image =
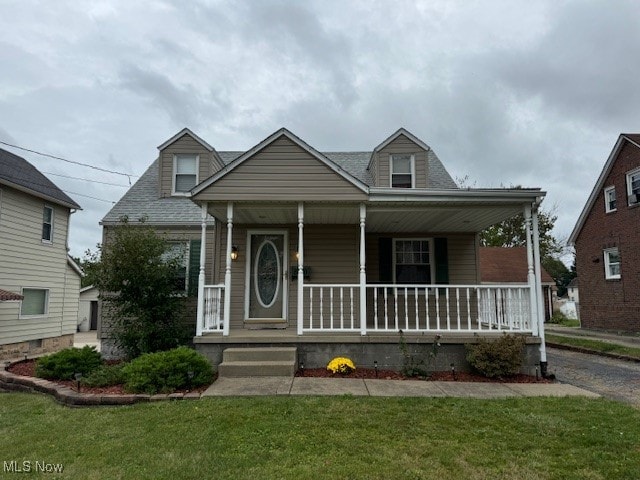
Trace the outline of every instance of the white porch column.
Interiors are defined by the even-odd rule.
[[[304,295],[304,276],[303,272],[304,264],[304,251],[303,238],[304,216],[304,205],[301,201],[298,205],[298,255],[297,298],[297,335],[303,335],[304,307],[303,297]]]
[[[204,316],[205,311],[204,304],[205,266],[206,256],[206,229],[207,225],[206,221],[208,208],[208,203],[206,202],[202,205],[201,218],[201,247],[199,263],[198,292],[197,309],[197,313],[196,336],[201,336],[202,334],[205,319]]]
[[[360,208],[360,315],[361,335],[366,335],[367,331],[367,320],[366,297],[366,267],[365,236],[366,214],[366,205],[361,203]]]
[[[527,272],[527,282],[529,287],[530,299],[530,321],[532,330],[534,335],[537,335],[537,296],[535,290],[534,257],[531,235],[531,226],[532,222],[531,213],[531,205],[525,205],[524,210],[525,226],[527,255],[527,263],[528,267]]]
[[[223,336],[229,336],[230,318],[231,290],[231,261],[232,241],[233,219],[233,202],[228,202],[227,209],[227,231],[226,258],[225,278],[224,297],[225,301],[224,306],[224,313]]]
[[[544,326],[544,307],[542,295],[541,279],[540,254],[539,241],[538,208],[535,204],[532,214],[533,243],[534,251],[535,284],[537,303],[537,315],[538,335],[541,341],[540,346],[540,357],[541,365],[546,363],[546,350]]]

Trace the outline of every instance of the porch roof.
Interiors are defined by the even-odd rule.
[[[538,189],[406,190],[372,189],[369,200],[364,202],[367,207],[366,232],[476,232],[523,212],[524,206],[540,202],[546,193]],[[297,224],[298,219],[297,202],[266,201],[234,202],[234,224],[265,224],[276,225]],[[304,224],[359,224],[359,203],[328,199],[321,202],[304,202]],[[222,222],[226,222],[227,202],[209,202],[208,212]]]

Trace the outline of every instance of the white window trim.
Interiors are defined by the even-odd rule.
[[[411,188],[414,189],[416,184],[415,171],[415,155],[411,153],[410,157],[411,175]],[[393,156],[396,155],[407,155],[400,153],[393,154],[389,154],[389,188],[393,188]]]
[[[629,198],[632,193],[631,178],[634,175],[639,174],[640,176],[640,167],[638,167],[626,173],[626,182],[627,200],[628,206],[631,206],[640,204],[640,198],[638,203],[631,203],[629,202]]]
[[[43,209],[43,214],[41,226],[41,239],[42,243],[47,244],[53,244],[54,232],[55,209],[52,205],[44,204]],[[42,232],[44,225],[44,210],[48,208],[51,210],[51,220],[50,239],[42,238]]]
[[[20,301],[19,314],[19,319],[23,319],[40,318],[48,317],[49,313],[50,293],[50,289],[46,288],[38,287],[34,287],[28,286],[30,287],[21,287],[21,294],[24,295],[24,290],[43,290],[46,292],[45,301],[45,310],[43,314],[27,315],[22,315],[22,304],[23,300]]]
[[[172,182],[172,196],[187,196],[187,197],[191,196],[191,192],[176,192],[177,160],[178,155],[192,155],[187,153],[182,154],[174,154],[173,157]],[[199,184],[199,179],[200,161],[199,163],[200,155],[198,154],[195,155],[196,161],[196,181],[194,186]]]
[[[605,272],[605,279],[609,280],[620,279],[622,274],[610,275],[610,265],[609,254],[615,252],[619,257],[619,251],[617,247],[612,248],[608,248],[603,251],[604,258]],[[621,261],[619,266],[621,267]]]
[[[434,243],[433,238],[427,237],[401,237],[397,238],[392,238],[392,274],[393,284],[397,284],[396,273],[396,243],[399,241],[427,241],[429,245],[429,264],[431,283],[429,284],[434,284],[435,278],[435,260]],[[409,293],[413,293],[412,291]]]
[[[615,186],[610,186],[605,188],[604,189],[604,190],[605,212],[608,213],[617,211],[617,207],[613,209],[609,208],[609,202],[608,193],[612,191],[615,193]],[[617,204],[617,193],[616,195],[616,206]]]

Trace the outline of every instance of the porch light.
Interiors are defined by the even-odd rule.
[[[236,261],[238,258],[239,253],[238,250],[237,246],[232,246],[230,256],[233,261]]]
[[[300,254],[297,250],[295,253],[295,256],[296,260],[299,260],[300,256]]]

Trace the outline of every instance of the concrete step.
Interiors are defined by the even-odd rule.
[[[291,361],[295,362],[297,358],[297,349],[294,347],[256,347],[254,348],[228,348],[223,351],[223,363],[229,362],[256,361]]]
[[[297,366],[297,349],[294,347],[255,347],[253,348],[229,348],[223,351],[223,361],[218,367],[218,373],[220,377],[247,377],[270,376],[294,376]]]
[[[232,362],[224,362],[219,365],[218,370],[219,377],[252,377],[271,376],[269,377],[281,376],[294,377],[296,367],[295,362],[289,361],[234,361]]]

